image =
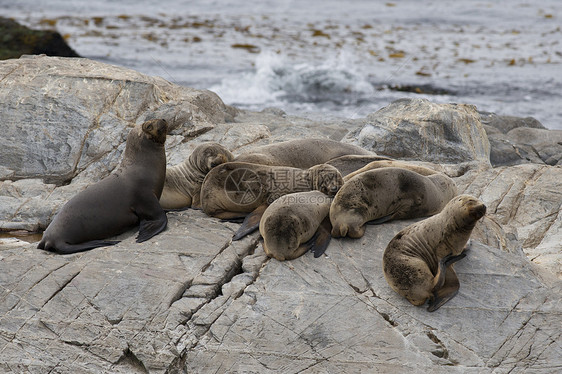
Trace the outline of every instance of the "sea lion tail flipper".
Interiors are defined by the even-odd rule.
[[[331,234],[332,226],[328,215],[321,223],[317,231],[313,237],[314,241],[311,247],[310,246],[310,251],[314,254],[314,258],[320,257],[326,250],[331,240]]]
[[[94,240],[86,242],[77,244],[72,244],[64,243],[55,247],[48,242],[45,245],[42,249],[53,252],[61,254],[71,254],[81,252],[100,247],[116,245],[121,241],[107,240]]]
[[[136,242],[139,243],[143,242],[151,238],[161,232],[166,228],[168,220],[166,214],[155,195],[153,195],[143,200],[140,200],[135,210],[140,222],[139,232],[136,238]]]
[[[393,214],[391,214],[386,216],[385,216],[369,221],[366,222],[366,224],[372,225],[376,225],[384,223],[389,221],[392,220]]]
[[[427,309],[430,313],[438,309],[444,304],[453,298],[457,294],[460,287],[460,283],[456,274],[452,266],[449,266],[446,271],[445,279],[444,283],[442,287],[434,291],[433,298],[430,302]]]
[[[246,216],[241,226],[234,235],[232,239],[234,241],[239,240],[255,231],[259,228],[260,221],[268,205],[264,204],[256,208],[256,209]]]
[[[140,225],[139,232],[136,238],[136,242],[139,243],[143,242],[151,238],[161,232],[166,228],[167,224],[167,218],[166,214],[162,211],[163,214],[156,218],[152,220],[144,219],[141,220]]]

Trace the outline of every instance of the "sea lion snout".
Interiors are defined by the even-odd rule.
[[[210,168],[213,168],[225,162],[226,162],[225,157],[221,156],[223,155],[219,155],[212,159],[210,163]]]
[[[479,204],[474,207],[471,208],[470,213],[474,218],[476,220],[478,220],[483,217],[486,213],[487,208],[486,207],[484,204]]]

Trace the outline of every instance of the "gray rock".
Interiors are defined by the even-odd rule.
[[[541,125],[538,121],[530,117],[523,118],[508,116],[498,116],[494,114],[487,113],[482,113],[482,122],[488,124],[484,126],[487,133],[491,148],[490,157],[491,164],[495,167],[500,166],[508,166],[526,163],[535,163],[551,165],[556,165],[562,162],[562,130],[548,130]]]
[[[417,160],[433,162],[463,162],[475,160],[489,164],[490,146],[478,112],[474,106],[462,104],[438,104],[432,103],[425,99],[402,99],[396,101],[367,117],[368,123],[356,130],[351,132],[344,138],[344,142],[356,144],[379,154],[396,158]]]
[[[236,110],[223,104],[217,94],[174,85],[161,78],[147,76],[132,70],[84,59],[57,58],[42,56],[29,56],[24,58],[0,62],[0,110],[3,114],[3,131],[0,137],[0,231],[21,229],[31,231],[43,230],[59,208],[73,196],[88,185],[108,175],[119,164],[128,132],[137,123],[157,117],[166,119],[170,125],[171,141],[167,143],[167,157],[176,163],[184,160],[198,142],[193,142],[186,147],[187,141],[201,136],[219,126],[220,130],[200,139],[220,141],[225,138],[236,139],[240,146],[269,135],[265,127],[225,124],[233,120]]]
[[[123,141],[131,127],[155,115],[160,116],[169,121],[172,131],[181,127],[181,133],[186,136],[214,127],[213,124],[231,120],[235,110],[224,105],[214,93],[176,86],[160,78],[146,76],[131,70],[83,59],[74,59],[36,56],[0,62],[0,99],[3,116],[3,133],[0,139],[0,158],[2,162],[2,180],[41,177],[48,183],[65,184],[91,165],[90,171],[99,179],[115,168],[122,150]]]
[[[481,116],[481,120],[483,124],[490,127],[495,129],[499,132],[505,134],[514,129],[520,127],[542,129],[546,129],[539,121],[532,117],[524,117],[526,118],[519,117],[502,115],[498,115],[494,113],[484,112],[479,112]],[[488,129],[486,130],[489,135]]]
[[[469,172],[455,180],[460,191],[480,197],[487,204],[489,213],[486,217],[502,228],[504,240],[511,241],[516,245],[520,245],[522,249],[533,262],[539,264],[553,273],[562,280],[562,221],[560,213],[562,209],[562,191],[559,184],[562,179],[562,168],[544,165],[526,164],[510,167],[505,167],[490,169],[478,172]]]
[[[506,137],[515,144],[520,144],[532,148],[544,163],[551,165],[557,165],[562,159],[562,130],[551,130],[532,128],[527,128],[519,127],[507,132]]]
[[[382,253],[393,235],[415,220],[397,221],[369,227],[363,239],[332,240],[324,256],[315,260],[310,252],[293,261],[281,262],[267,258],[256,234],[234,243],[230,239],[239,225],[213,219],[196,210],[168,212],[168,229],[145,243],[134,243],[135,230],[119,235],[120,244],[63,257],[35,249],[36,245],[13,239],[0,238],[0,372],[115,373],[338,372],[489,373],[551,373],[562,368],[561,326],[562,277],[560,244],[562,240],[561,194],[562,167],[542,163],[493,168],[484,160],[486,138],[476,139],[482,127],[473,121],[473,107],[458,105],[443,106],[422,101],[391,104],[430,109],[427,123],[402,141],[414,144],[433,130],[431,150],[445,153],[438,156],[425,155],[417,162],[452,176],[461,192],[474,194],[488,205],[488,214],[473,231],[473,246],[467,257],[454,266],[462,284],[458,295],[433,314],[411,305],[388,287],[382,272]],[[339,141],[350,128],[348,139],[382,118],[391,121],[379,112],[366,119],[320,123],[269,110],[263,113],[241,112],[235,116],[214,94],[184,88],[134,72],[85,60],[76,60],[105,73],[136,77],[122,84],[130,90],[131,102],[109,116],[126,124],[162,115],[175,124],[167,141],[168,163],[180,162],[202,141],[220,141],[236,152],[258,145],[302,137],[326,136]],[[55,211],[78,191],[112,170],[119,161],[123,138],[107,148],[101,131],[87,148],[99,151],[100,159],[81,151],[69,185],[47,184],[41,178],[67,173],[57,164],[26,177],[12,164],[2,162],[0,173],[12,177],[0,182],[0,229],[45,228]],[[106,95],[97,86],[106,87],[107,81],[100,75],[81,78],[90,90],[58,94],[56,101],[43,100],[41,90],[31,88],[24,102],[32,102],[39,113],[42,104],[55,105],[49,115],[65,123],[64,115],[72,116],[72,107],[96,91],[100,103]],[[439,126],[445,127],[451,118],[477,132],[458,130],[458,151]],[[142,95],[150,78],[159,81],[150,88],[156,93],[164,84],[166,97],[160,104]],[[54,72],[68,63],[63,59],[36,58]],[[34,124],[33,111],[19,119],[23,129]],[[66,79],[56,74],[50,79],[42,78],[49,88]],[[29,147],[27,138],[11,142],[12,147]],[[49,141],[60,146],[70,135]],[[11,89],[0,83],[0,98]],[[405,111],[405,123],[413,122],[411,112]],[[65,124],[67,132],[79,131]],[[76,154],[69,147],[67,159]]]
[[[493,167],[504,166],[509,166],[527,163],[536,163],[543,164],[544,162],[534,149],[532,147],[520,144],[515,144],[504,136],[506,135],[499,133],[488,134],[488,138],[490,145],[490,161]]]

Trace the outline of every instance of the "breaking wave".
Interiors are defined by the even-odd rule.
[[[209,89],[215,92],[227,103],[245,108],[272,106],[289,103],[312,103],[316,104],[329,103],[339,105],[354,105],[366,100],[374,94],[375,89],[365,75],[356,70],[344,54],[317,65],[306,63],[293,63],[283,56],[270,52],[263,52],[256,58],[254,71],[245,73],[238,76],[224,79],[221,83]]]

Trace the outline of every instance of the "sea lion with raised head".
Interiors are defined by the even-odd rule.
[[[197,146],[187,159],[183,162],[174,166],[167,168],[164,186],[160,200],[161,206],[165,209],[200,208],[200,193],[202,182],[209,171],[214,167],[226,162],[232,161],[234,157],[230,151],[218,143],[204,143]]]
[[[295,259],[309,250],[314,253],[314,257],[318,257],[324,252],[330,241],[331,237],[330,233],[331,229],[328,217],[329,210],[332,198],[319,191],[311,191],[288,194],[279,198],[269,205],[263,214],[259,226],[260,233],[263,238],[263,247],[266,254],[280,261]]]
[[[459,195],[451,200],[440,213],[424,220],[413,224],[400,231],[389,243],[383,255],[383,270],[385,278],[392,289],[416,306],[422,305],[429,299],[428,311],[434,311],[457,294],[460,284],[452,264],[466,256],[467,243],[475,224],[486,214],[486,207],[481,201],[470,195]]]
[[[336,195],[330,209],[330,216],[333,237],[344,237],[359,238],[364,236],[366,222],[377,224],[392,220],[430,216],[440,211],[457,193],[456,186],[452,179],[441,173],[424,176],[410,170],[392,167],[388,167],[368,171],[358,174],[346,182]]]
[[[136,242],[143,242],[164,230],[167,224],[167,217],[158,201],[162,191],[166,170],[166,159],[164,146],[167,132],[167,124],[165,120],[150,120],[133,128],[128,136],[122,162],[114,173],[81,191],[62,207],[44,233],[37,248],[65,254],[83,251],[98,247],[116,244],[118,242],[105,239],[120,234],[140,223],[140,227]]]
[[[240,218],[260,207],[270,204],[279,197],[291,193],[318,190],[332,197],[343,184],[343,179],[335,167],[324,164],[317,165],[305,170],[297,168],[278,166],[270,166],[241,162],[227,162],[212,169],[205,178],[201,190],[201,196],[202,210],[210,216],[225,219]]]

